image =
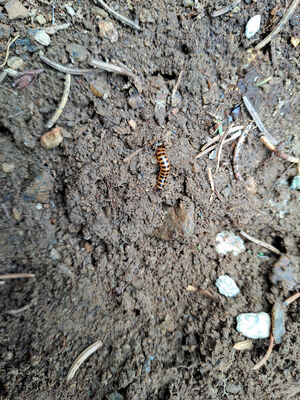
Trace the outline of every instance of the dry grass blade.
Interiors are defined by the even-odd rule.
[[[94,59],[90,61],[90,65],[105,71],[119,74],[132,77],[135,78],[136,76],[135,74],[130,71],[118,66],[108,63],[99,60]]]
[[[29,273],[13,273],[11,274],[6,274],[0,275],[0,280],[7,279],[11,279],[24,278],[28,278],[35,277],[35,274]]]
[[[282,29],[283,25],[287,23],[290,18],[298,6],[300,0],[293,0],[285,15],[284,15],[282,19],[275,29],[264,39],[258,44],[255,48],[256,51],[261,49],[272,40],[273,37]]]
[[[247,135],[250,130],[252,125],[250,123],[239,138],[236,146],[234,151],[233,164],[233,168],[236,179],[240,181],[243,180],[243,179],[239,171],[238,161],[239,159],[239,154],[245,139]]]
[[[217,141],[220,139],[220,135],[217,135],[208,142],[201,148],[201,152],[202,152],[206,149],[212,145]],[[234,133],[238,131],[239,131],[245,127],[242,125],[240,126],[233,127],[229,129],[228,134]],[[227,143],[226,141],[223,143]]]
[[[6,55],[4,61],[0,66],[0,68],[4,67],[5,66],[9,56],[9,51],[12,44],[19,38],[19,34],[17,34],[13,39],[8,41],[7,49],[6,51]]]
[[[206,154],[211,152],[212,150],[216,149],[218,145],[216,144],[206,149],[198,154],[197,154],[195,158],[197,159],[202,157]],[[242,131],[238,131],[229,138],[224,141],[224,144],[231,142],[239,137],[242,133]]]
[[[83,363],[97,350],[101,347],[103,343],[102,342],[101,340],[98,340],[87,348],[76,358],[74,362],[70,368],[66,378],[67,380],[68,381],[72,379],[81,365]]]
[[[257,370],[261,368],[266,362],[269,358],[272,352],[274,345],[274,337],[271,332],[270,339],[270,341],[268,349],[264,357],[251,369],[256,370]]]
[[[36,304],[37,300],[38,299],[33,299],[30,303],[24,306],[19,309],[11,310],[7,311],[8,314],[12,315],[16,315],[21,314],[28,309],[33,305]]]
[[[109,13],[113,15],[114,17],[123,23],[134,28],[138,30],[140,30],[142,29],[138,24],[131,20],[130,20],[127,18],[118,13],[110,7],[102,0],[97,0],[100,5]]]
[[[210,185],[211,189],[211,193],[209,201],[212,202],[215,192],[215,188],[212,174],[212,171],[210,167],[209,166],[207,170],[208,174],[208,178]]]
[[[218,171],[220,164],[222,152],[223,145],[227,136],[228,136],[229,132],[230,131],[224,131],[224,132],[221,137],[220,142],[219,144],[218,144],[216,157],[217,161],[216,172]]]
[[[65,82],[63,95],[59,104],[56,110],[53,115],[50,119],[46,124],[46,127],[49,128],[53,127],[56,122],[60,116],[65,107],[68,100],[69,93],[70,91],[71,79],[71,75],[67,73],[65,78]]]
[[[171,99],[171,103],[173,107],[173,105],[175,100],[175,96],[181,81],[182,77],[184,71],[182,69],[181,72],[180,72],[177,80],[172,92]]]
[[[237,6],[240,2],[242,0],[235,0],[234,2],[228,5],[221,8],[222,9],[217,10],[212,13],[212,17],[217,17],[227,13],[232,9]]]
[[[243,231],[240,231],[240,234],[250,241],[256,244],[266,248],[275,253],[279,255],[281,255],[281,253],[278,249],[271,245],[267,243],[253,237]]]

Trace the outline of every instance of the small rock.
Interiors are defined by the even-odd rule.
[[[36,16],[36,21],[41,25],[43,25],[47,22],[45,18],[42,14],[40,14]]]
[[[37,211],[38,210],[42,210],[43,208],[42,204],[40,203],[39,202],[36,206]]]
[[[270,316],[264,312],[257,313],[242,313],[237,316],[237,331],[243,335],[251,339],[256,339],[267,338],[270,336],[271,320]]]
[[[50,252],[50,258],[54,261],[60,260],[61,259],[61,255],[56,249],[52,248]]]
[[[49,172],[45,171],[34,178],[32,182],[27,186],[23,193],[23,201],[28,202],[32,202],[47,203],[49,199],[50,192],[52,189],[53,183],[52,185],[51,178]]]
[[[154,232],[155,236],[161,239],[165,240],[169,240],[189,237],[193,234],[194,230],[194,204],[188,199],[183,199],[178,202],[175,206],[169,209],[165,218],[161,226],[157,228]]]
[[[24,62],[23,59],[19,57],[14,56],[10,58],[9,58],[7,62],[7,65],[14,70],[20,70],[24,66]]]
[[[101,74],[101,76],[97,79],[90,82],[90,89],[95,96],[102,98],[105,100],[110,96],[110,87],[107,81],[105,74]]]
[[[5,173],[9,173],[13,171],[15,167],[15,165],[11,163],[4,163],[6,162],[2,163],[2,168]]]
[[[115,393],[112,393],[106,396],[107,398],[107,400],[124,400],[123,396],[119,393],[117,392],[113,392]]]
[[[57,266],[57,270],[64,275],[71,278],[72,276],[73,275],[71,270],[66,266],[62,264],[60,264]]]
[[[291,37],[291,44],[296,48],[299,44],[300,42],[300,38],[295,37]]]
[[[134,130],[136,129],[137,125],[135,121],[131,119],[128,123],[130,127]]]
[[[14,77],[18,76],[18,72],[14,70],[11,68],[7,68],[3,71],[7,73],[6,74],[12,77]]]
[[[66,45],[66,49],[70,56],[72,62],[82,62],[86,60],[88,58],[89,54],[88,50],[83,46],[78,44],[73,43]]]
[[[41,30],[37,30],[33,37],[35,41],[36,41],[42,45],[44,46],[48,46],[49,45],[51,41],[50,37],[45,31]]]
[[[76,13],[74,9],[69,5],[68,4],[64,6],[64,7],[68,13],[71,17],[74,17]]]
[[[12,209],[12,213],[15,220],[19,221],[21,219],[21,215],[18,209],[14,207]]]
[[[213,160],[217,159],[216,158],[217,149],[214,150],[210,152],[208,158],[209,156],[209,159]]]
[[[191,285],[188,285],[186,288],[187,291],[193,292],[197,291],[197,288]]]
[[[51,130],[43,135],[40,140],[43,147],[47,149],[52,149],[60,145],[63,141],[63,136],[61,133],[61,129],[63,128],[57,127],[56,127]]]
[[[18,0],[9,0],[4,6],[8,14],[9,19],[23,18],[28,16],[28,9],[25,8],[22,3]]]
[[[251,195],[255,195],[257,191],[257,185],[253,177],[249,177],[246,181],[245,184],[246,189]]]
[[[299,268],[299,259],[292,256],[282,255],[276,263],[274,264],[270,278],[271,282],[276,286],[279,282],[283,285],[286,290],[291,290],[296,289],[298,285],[300,280],[299,273],[300,273]]]
[[[233,394],[235,394],[239,393],[242,389],[241,385],[231,384],[233,383],[227,383],[225,389],[226,387],[226,392]]]
[[[256,15],[252,17],[251,17],[248,22],[246,26],[245,34],[247,38],[248,39],[252,38],[259,30],[260,29],[261,17],[260,15]]]
[[[227,297],[235,297],[240,291],[240,290],[233,279],[229,276],[227,275],[222,275],[220,276],[219,276],[216,282],[216,286],[217,286],[220,293]]]
[[[143,106],[143,101],[141,97],[137,95],[132,95],[134,96],[129,97],[128,102],[129,106],[133,109],[137,109]]]
[[[13,32],[13,28],[9,25],[0,23],[0,39],[9,38]]]
[[[234,256],[236,256],[246,250],[243,240],[232,232],[227,231],[223,231],[217,235],[216,240],[216,250],[218,254],[220,254],[224,255],[228,253],[232,252]]]
[[[291,183],[290,188],[290,189],[295,190],[300,190],[300,175],[298,175],[294,177]]]
[[[272,333],[274,337],[274,340],[276,344],[280,344],[282,342],[282,338],[285,332],[285,307],[283,303],[278,299],[276,299],[275,303],[272,309]]]
[[[118,32],[114,26],[114,25],[112,22],[100,21],[98,24],[100,35],[107,39],[112,43],[114,43],[118,41]]]

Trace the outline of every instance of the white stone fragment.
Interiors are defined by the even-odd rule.
[[[262,312],[257,313],[242,313],[237,316],[237,331],[239,332],[248,338],[255,339],[268,338],[270,335],[271,319],[268,313]]]
[[[45,18],[42,14],[40,14],[36,16],[36,21],[41,25],[43,25],[47,22]]]
[[[232,232],[228,231],[221,231],[216,237],[216,250],[218,254],[222,254],[224,255],[228,253],[232,252],[234,256],[236,256],[246,250],[243,240]]]
[[[220,293],[227,297],[235,297],[240,291],[240,290],[233,279],[230,276],[226,275],[223,275],[219,276],[216,282],[216,285]]]
[[[48,46],[49,45],[51,40],[50,37],[46,32],[42,30],[38,30],[35,34],[34,36],[34,40],[36,40],[36,41],[44,46]]]
[[[245,34],[247,38],[248,39],[252,38],[259,30],[260,29],[261,17],[260,15],[256,15],[252,17],[251,17],[246,25]]]
[[[75,11],[71,6],[67,4],[67,5],[64,6],[64,7],[71,17],[75,16],[76,12]]]

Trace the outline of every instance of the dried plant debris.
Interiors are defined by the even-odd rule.
[[[300,266],[300,262],[299,258],[294,256],[282,255],[274,265],[270,277],[271,282],[275,285],[281,283],[286,290],[293,290],[297,288],[299,284]]]
[[[285,307],[282,301],[278,299],[276,299],[275,303],[272,310],[272,333],[274,337],[274,340],[276,344],[280,344],[282,342],[282,338],[285,332]]]

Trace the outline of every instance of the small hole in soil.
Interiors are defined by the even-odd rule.
[[[188,55],[190,54],[190,50],[188,46],[186,44],[182,44],[181,49],[184,54]]]
[[[136,309],[134,309],[133,311],[137,317],[138,316],[140,315],[140,310]]]
[[[275,236],[273,239],[272,244],[275,248],[276,247],[280,252],[285,253],[286,253],[286,247],[285,247],[283,238],[279,236]]]

